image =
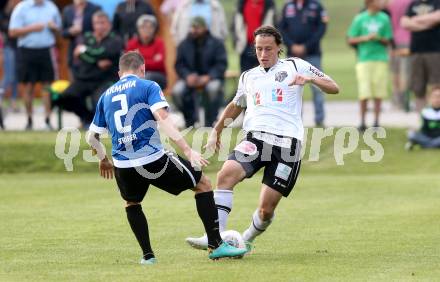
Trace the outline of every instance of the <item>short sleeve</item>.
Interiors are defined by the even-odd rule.
[[[150,107],[151,112],[154,112],[161,108],[169,108],[169,105],[159,85],[155,82],[154,82],[148,87],[147,98],[147,102]]]
[[[408,7],[406,11],[406,16],[411,17],[415,15],[413,11],[413,9],[414,3],[412,2]]]
[[[92,122],[89,128],[89,130],[93,131],[97,133],[102,134],[107,132],[107,125],[105,120],[105,116],[103,104],[103,99],[104,95],[102,95],[99,100],[97,104],[95,114]]]
[[[20,3],[12,12],[8,28],[11,30],[11,29],[15,29],[24,27],[24,24],[22,14],[22,7],[23,3]]]
[[[361,35],[360,32],[359,23],[358,25],[359,19],[359,15],[355,17],[350,26],[348,30],[347,35],[349,37],[357,37]]]
[[[244,82],[244,78],[246,73],[245,71],[240,77],[238,85],[237,91],[233,99],[233,103],[238,106],[242,108],[247,108],[246,97]]]
[[[383,38],[390,39],[393,37],[392,28],[391,22],[389,17],[386,14],[385,19],[385,24],[382,30],[381,31],[381,35]]]
[[[304,60],[297,58],[295,58],[295,61],[298,69],[298,73],[305,76],[317,78],[322,78],[326,77],[326,74],[308,62]]]

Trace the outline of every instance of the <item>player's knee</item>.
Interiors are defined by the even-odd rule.
[[[259,215],[261,220],[266,221],[271,220],[274,214],[274,210],[270,208],[264,207],[260,207],[259,210]]]
[[[212,191],[212,186],[210,181],[209,178],[204,175],[203,174],[200,180],[194,189],[194,192],[197,193],[209,192]]]
[[[217,174],[218,187],[233,187],[237,183],[240,181],[240,176],[236,171],[229,169],[221,169]]]

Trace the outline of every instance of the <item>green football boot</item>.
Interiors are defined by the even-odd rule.
[[[218,248],[214,249],[209,249],[209,258],[214,260],[222,258],[229,258],[240,257],[244,255],[247,251],[247,249],[243,248],[237,248],[230,245],[225,242],[223,242]]]

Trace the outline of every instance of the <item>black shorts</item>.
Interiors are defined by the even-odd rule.
[[[20,47],[17,53],[17,74],[19,82],[28,83],[34,83],[38,82],[49,83],[55,80],[54,64],[54,60],[51,48],[32,49]]]
[[[145,196],[150,184],[173,195],[177,195],[184,191],[195,187],[200,180],[202,175],[202,171],[197,171],[191,166],[190,162],[170,152],[166,152],[162,157],[155,161],[141,167],[131,168],[119,168],[115,167],[115,175],[116,181],[123,199],[130,202],[141,202]]]
[[[246,173],[246,178],[250,178],[264,166],[264,174],[262,183],[281,193],[285,198],[289,195],[295,185],[299,172],[301,164],[300,156],[301,144],[297,139],[273,135],[271,137],[286,139],[290,140],[290,147],[283,147],[272,145],[254,137],[250,131],[246,136],[235,148],[228,158],[230,160],[234,160],[240,163]],[[270,136],[271,134],[259,132],[255,134],[266,134]]]

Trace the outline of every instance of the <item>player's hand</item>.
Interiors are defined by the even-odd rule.
[[[221,146],[220,136],[215,129],[213,129],[208,137],[207,144],[203,147],[208,150],[213,150],[216,152],[218,152],[220,150]]]
[[[111,161],[106,156],[104,159],[99,162],[100,175],[104,178],[109,179],[113,179],[113,165]]]
[[[198,82],[198,75],[194,73],[190,74],[186,77],[186,84],[190,87],[196,87]]]
[[[308,83],[312,82],[313,78],[311,77],[298,74],[294,77],[294,78],[292,82],[288,85],[290,86],[299,85],[306,85],[304,84]]]
[[[192,166],[196,168],[201,168],[208,165],[209,163],[209,161],[203,158],[201,154],[189,148],[189,149],[184,151],[185,156],[186,156],[191,163]]]

